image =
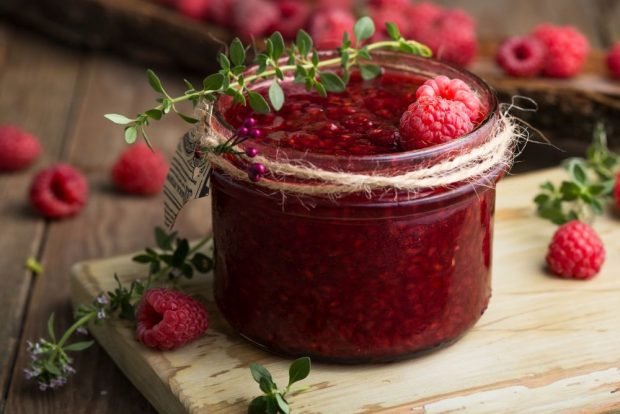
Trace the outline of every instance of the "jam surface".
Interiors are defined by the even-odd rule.
[[[258,116],[252,112],[251,108],[238,105],[231,106],[225,113],[226,120],[234,127],[239,127],[245,119],[251,116],[257,120],[257,126],[264,135],[258,141],[282,148],[288,148],[320,154],[363,156],[394,153],[403,151],[399,146],[399,123],[401,115],[415,99],[416,88],[426,80],[418,76],[388,72],[372,80],[365,81],[354,72],[345,91],[341,93],[329,93],[327,97],[322,97],[315,93],[308,93],[303,85],[289,82],[283,84],[286,99],[285,104],[280,111]],[[258,89],[265,95],[267,91]]]

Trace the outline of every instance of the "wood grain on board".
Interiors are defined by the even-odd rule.
[[[616,271],[620,266],[620,257],[611,253],[598,277],[589,282],[564,280],[549,276],[543,268],[546,246],[555,227],[536,217],[531,199],[542,180],[560,180],[565,172],[555,169],[505,179],[498,187],[494,245],[493,296],[489,308],[472,331],[456,344],[427,356],[398,363],[354,366],[315,364],[310,376],[305,382],[309,389],[290,398],[292,410],[298,414],[323,413],[467,413],[527,412],[532,413],[585,412],[594,413],[620,408],[620,334],[617,329],[620,319],[617,307],[620,278]],[[256,360],[272,370],[275,380],[285,378],[289,361],[269,354],[244,341],[222,320],[214,306],[210,277],[192,281],[187,289],[203,299],[210,313],[210,328],[205,336],[185,347],[171,352],[155,352],[144,347],[135,340],[132,324],[120,320],[93,330],[94,335],[125,373],[161,413],[245,413],[248,404],[259,392],[249,373],[248,365]],[[73,304],[89,303],[100,292],[113,287],[112,275],[116,273],[124,280],[144,276],[145,266],[133,263],[128,256],[84,262],[75,266],[72,282]],[[616,218],[606,215],[594,224],[610,253],[620,249],[620,226]]]

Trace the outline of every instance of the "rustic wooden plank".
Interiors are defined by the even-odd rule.
[[[25,171],[0,175],[0,226],[2,233],[0,240],[0,264],[2,284],[0,291],[0,303],[3,309],[0,316],[0,412],[13,365],[32,276],[23,268],[27,256],[37,256],[43,240],[45,222],[28,209],[27,191],[32,176],[36,170],[58,159],[61,153],[68,120],[73,109],[74,96],[77,87],[81,61],[78,54],[52,44],[44,40],[0,24],[0,107],[0,123],[13,123],[30,131],[39,137],[44,148],[43,155],[36,165]]]
[[[559,168],[506,179],[498,187],[494,245],[494,293],[489,308],[471,332],[451,347],[416,359],[397,363],[354,366],[315,364],[310,377],[304,381],[310,389],[289,399],[295,413],[482,413],[521,412],[536,413],[567,412],[618,412],[620,401],[617,393],[620,380],[620,335],[617,329],[620,319],[617,309],[617,294],[620,284],[616,269],[620,266],[620,256],[610,254],[600,274],[593,281],[581,282],[549,277],[544,270],[544,253],[555,226],[536,217],[531,199],[541,181],[560,179],[566,173]],[[250,400],[260,392],[249,374],[248,366],[253,360],[265,364],[277,379],[286,377],[288,361],[268,354],[243,341],[222,319],[215,308],[209,276],[189,283],[187,289],[202,297],[210,312],[210,330],[204,337],[177,351],[153,352],[135,341],[130,323],[118,321],[93,329],[95,336],[132,380],[162,413],[244,413]],[[73,298],[76,303],[92,300],[98,292],[109,289],[114,283],[110,276],[116,272],[126,280],[142,274],[144,268],[131,262],[130,255],[78,264],[74,269]],[[620,249],[620,228],[616,218],[606,215],[594,224],[610,253]]]
[[[58,327],[66,328],[71,320],[68,279],[71,267],[76,261],[138,249],[152,244],[152,227],[163,222],[162,198],[158,197],[146,199],[119,195],[111,188],[109,177],[111,164],[124,147],[121,128],[106,121],[102,115],[107,112],[136,113],[154,102],[155,94],[149,88],[142,69],[127,66],[106,58],[94,57],[87,65],[86,85],[81,95],[80,109],[70,134],[66,160],[87,173],[91,194],[86,208],[75,219],[51,224],[43,256],[46,273],[37,282],[33,290],[32,303],[24,330],[24,339],[37,338],[44,334],[46,317],[56,311]],[[76,358],[75,363],[82,375],[68,387],[52,394],[40,393],[16,371],[7,404],[8,412],[15,413],[69,412],[73,413],[152,412],[151,407],[135,388],[130,384],[100,348],[96,347]],[[207,232],[210,226],[209,204],[198,201],[184,211],[179,223],[179,229],[189,236],[196,237]],[[187,125],[171,118],[161,123],[153,134],[152,139],[170,153]],[[24,349],[20,349],[17,365],[21,369],[29,358]]]
[[[613,0],[605,0],[602,5],[602,17],[599,22],[601,29],[603,32],[602,36],[604,40],[604,47],[608,48],[609,47],[616,42],[620,41],[620,27],[618,23],[620,22],[620,2]]]

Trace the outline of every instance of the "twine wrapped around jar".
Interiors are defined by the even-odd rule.
[[[240,155],[245,161],[262,163],[270,173],[254,184],[267,190],[277,191],[287,194],[334,197],[354,193],[364,193],[368,194],[393,190],[414,193],[420,190],[451,186],[459,183],[475,181],[491,170],[500,167],[507,171],[512,164],[515,143],[526,136],[526,132],[507,111],[502,111],[487,141],[466,152],[456,154],[432,165],[425,165],[400,173],[396,171],[391,175],[376,173],[361,173],[338,170],[326,170],[301,159],[291,159],[279,152],[275,158],[268,158],[260,155],[253,158]],[[194,131],[194,135],[203,147],[213,148],[227,141],[227,137],[215,131],[211,126],[211,111],[204,107],[200,112],[200,122]],[[240,181],[251,182],[245,169],[229,161],[226,157],[208,151],[205,158],[211,166]]]

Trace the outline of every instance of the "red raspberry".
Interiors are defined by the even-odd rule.
[[[477,122],[481,116],[481,102],[474,92],[465,82],[460,79],[451,79],[446,76],[441,75],[426,81],[416,90],[416,100],[425,96],[429,97],[436,96],[449,100],[462,102],[465,106],[471,122]]]
[[[340,9],[325,9],[317,11],[312,17],[309,28],[309,32],[313,39],[316,47],[319,49],[334,49],[340,46],[344,32],[348,32],[353,41],[353,27],[355,23],[355,19],[352,13],[346,10]]]
[[[418,149],[446,142],[464,135],[472,131],[474,126],[470,119],[467,108],[461,101],[448,100],[437,96],[425,96],[410,105],[400,119],[400,144],[406,150]]]
[[[590,279],[598,273],[605,259],[605,251],[601,240],[594,230],[586,224],[580,221],[574,220],[563,225],[556,231],[551,241],[546,259],[548,265],[551,271],[558,276],[566,278],[585,279]]]
[[[616,42],[609,52],[607,56],[607,65],[613,77],[620,78],[620,42]]]
[[[403,8],[400,8],[396,5],[389,5],[391,6],[378,7],[372,8],[369,13],[374,22],[377,30],[373,36],[373,40],[385,39],[389,37],[386,28],[386,24],[387,22],[396,24],[400,30],[406,30],[410,23],[408,18]]]
[[[315,4],[314,9],[333,9],[352,10],[356,1],[357,0],[315,0],[314,3]]]
[[[586,60],[589,49],[589,43],[585,36],[572,26],[557,26],[549,24],[543,24],[536,27],[533,32],[533,36],[543,43],[546,48],[546,56],[543,70],[543,74],[550,77],[561,78],[566,78],[574,76],[581,71]]]
[[[233,7],[233,25],[241,37],[247,40],[254,38],[261,37],[267,34],[270,28],[277,24],[280,14],[276,4],[266,0],[236,0]]]
[[[82,174],[70,165],[64,164],[57,164],[38,173],[33,180],[30,190],[30,201],[32,206],[41,214],[47,218],[58,219],[73,216],[82,209],[86,202],[88,195],[88,186],[86,180]]]
[[[412,5],[407,10],[406,14],[411,24],[408,25],[407,29],[401,27],[400,29],[403,35],[411,36],[412,38],[417,39],[427,31],[430,26],[442,16],[444,12],[443,8],[435,4],[427,2],[424,2]]]
[[[178,11],[184,15],[193,19],[198,20],[204,20],[208,16],[209,6],[209,0],[175,0],[175,6]]]
[[[41,147],[39,141],[32,135],[12,125],[0,125],[0,171],[15,171],[26,167],[32,164],[39,156],[41,152]]]
[[[530,77],[535,76],[540,73],[545,64],[545,58],[546,50],[544,45],[536,38],[527,36],[525,37],[515,36],[507,39],[503,42],[498,50],[496,58],[497,62],[508,75],[516,77]]]
[[[233,24],[232,19],[233,12],[233,8],[235,0],[209,0],[208,4],[207,19],[219,25],[227,27],[231,26]]]
[[[619,211],[620,209],[620,175],[619,173],[616,177],[613,193],[614,198],[616,207]]]
[[[289,39],[295,38],[297,31],[301,28],[305,27],[311,12],[310,7],[307,3],[294,0],[281,0],[277,2],[279,17],[277,21],[268,31],[271,32],[280,31],[284,38]]]
[[[162,350],[168,350],[177,348],[199,337],[208,329],[207,311],[200,302],[181,292],[160,288],[153,288],[145,292],[138,306],[136,314],[137,322],[137,339],[147,347]]]
[[[127,193],[139,195],[151,195],[159,193],[162,189],[165,182],[169,167],[165,157],[160,151],[153,151],[144,142],[139,142],[126,149],[120,156],[115,163],[112,170],[112,178],[116,187]]]

